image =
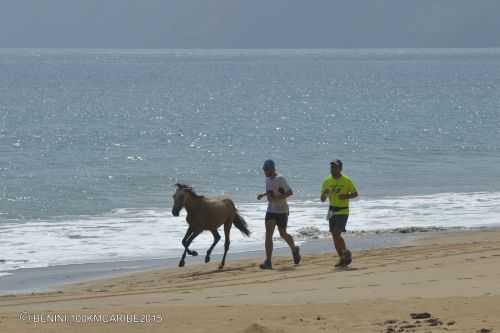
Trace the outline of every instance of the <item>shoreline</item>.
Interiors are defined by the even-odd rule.
[[[173,217],[168,208],[125,208],[115,209],[102,214],[57,216],[46,220],[1,224],[2,232],[0,263],[0,294],[5,292],[1,290],[2,278],[12,273],[18,276],[22,269],[35,268],[29,272],[37,273],[36,268],[49,275],[51,267],[75,264],[95,264],[88,270],[98,270],[100,274],[86,275],[82,278],[106,277],[99,263],[111,262],[118,270],[137,271],[128,267],[138,265],[143,269],[160,266],[157,259],[178,258],[182,250],[180,242],[186,231],[184,217]],[[353,205],[353,218],[349,223],[349,230],[369,235],[379,229],[379,234],[390,233],[396,228],[402,228],[410,232],[414,229],[422,228],[427,229],[474,228],[499,225],[497,217],[500,212],[497,204],[500,199],[500,192],[466,192],[460,193],[444,193],[432,195],[410,195],[394,197],[362,198]],[[305,232],[307,238],[330,236],[325,216],[325,205],[317,200],[291,201],[290,205],[293,215],[288,230],[294,237]],[[262,249],[265,232],[261,221],[266,209],[264,204],[243,202],[239,204],[239,208],[249,224],[252,235],[248,239],[237,232],[233,233],[230,254]],[[202,233],[192,245],[201,252],[213,242],[211,233]],[[26,283],[20,286],[9,285],[6,292],[42,290],[43,284]],[[70,280],[55,276],[59,282],[78,281],[71,273]],[[223,245],[219,244],[214,251],[222,252]],[[117,265],[116,261],[131,262]],[[76,270],[83,271],[80,267],[74,266]],[[68,275],[61,269],[62,276]],[[51,278],[46,280],[52,284]]]
[[[32,268],[25,268],[6,272],[10,275],[0,276],[0,296],[50,292],[55,291],[68,285],[126,276],[130,274],[145,272],[160,269],[173,268],[177,267],[181,252],[178,257],[137,259],[91,263],[72,264]],[[413,227],[385,230],[363,231],[348,232],[345,237],[347,244],[352,251],[357,251],[390,248],[403,246],[416,240],[434,235],[438,237],[444,233],[471,232],[482,230],[500,230],[500,227],[485,227],[469,229],[457,228],[419,228]],[[297,236],[296,241],[301,247],[301,254],[306,255],[316,255],[326,253],[332,253],[332,261],[336,260],[336,255],[331,238],[325,237],[327,233],[321,233],[314,236],[318,238],[307,237],[302,239]],[[264,249],[238,252],[229,251],[227,264],[244,260],[254,260],[258,263],[264,256]],[[199,249],[200,256],[194,257],[187,256],[186,262],[187,266],[199,265],[203,267],[203,254],[206,249]],[[289,250],[286,244],[275,245],[273,256],[282,257],[289,257]],[[218,252],[213,252],[211,263],[220,261],[222,254]]]
[[[179,257],[138,259],[90,263],[72,264],[31,268],[23,268],[5,272],[10,275],[0,276],[0,296],[15,294],[50,292],[69,284],[99,280],[125,276],[129,274],[143,272],[165,268],[173,268],[177,266],[181,253],[179,249]],[[437,233],[455,230],[455,229],[404,228],[398,231],[397,229],[365,232],[348,232],[345,238],[351,250],[355,251],[384,248],[396,247],[420,237],[424,234]],[[305,255],[313,255],[331,252],[332,256],[336,256],[331,238],[327,238],[325,233],[321,233],[313,238],[296,238],[296,242],[301,246],[301,253]],[[264,249],[238,252],[228,252],[227,265],[242,260],[252,259],[257,262],[264,257]],[[187,257],[186,266],[202,265],[206,249],[201,248],[197,257]],[[275,244],[273,256],[289,256],[289,250],[286,244]],[[211,262],[219,262],[222,254],[214,251]]]

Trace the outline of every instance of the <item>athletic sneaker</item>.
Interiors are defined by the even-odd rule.
[[[341,257],[337,263],[336,262],[335,267],[339,267],[344,266],[344,261],[342,257]]]
[[[270,260],[266,260],[262,263],[261,263],[259,267],[262,269],[272,269],[272,264]]]
[[[342,266],[345,267],[352,263],[352,255],[351,251],[346,249],[343,254],[342,256],[344,261]]]
[[[298,265],[300,263],[301,259],[300,253],[300,249],[297,245],[294,250],[292,252],[294,263],[296,265]]]

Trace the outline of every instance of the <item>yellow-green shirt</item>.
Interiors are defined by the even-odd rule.
[[[323,193],[326,189],[330,189],[329,202],[330,206],[337,207],[347,207],[344,209],[338,210],[333,213],[336,215],[349,215],[349,199],[339,199],[337,194],[349,194],[357,191],[355,186],[349,177],[342,174],[340,178],[336,179],[330,175],[323,179],[321,186],[321,193]]]

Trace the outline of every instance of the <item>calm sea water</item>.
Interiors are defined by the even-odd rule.
[[[171,50],[143,51],[93,50],[0,50],[0,254],[0,271],[24,267],[141,257],[162,257],[177,254],[185,226],[181,219],[169,215],[174,182],[190,183],[201,195],[231,195],[255,231],[253,237],[245,240],[234,232],[236,250],[262,246],[262,216],[266,206],[255,201],[255,194],[263,189],[262,161],[274,158],[281,173],[287,177],[294,191],[291,230],[313,225],[326,230],[324,215],[326,207],[318,202],[319,183],[329,173],[329,160],[340,157],[344,162],[345,171],[356,183],[362,198],[355,202],[350,224],[353,230],[385,229],[403,226],[474,226],[500,224],[500,49],[434,50]],[[203,235],[195,247],[203,248],[212,239]]]

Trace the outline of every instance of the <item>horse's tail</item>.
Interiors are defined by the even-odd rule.
[[[244,234],[247,236],[250,236],[250,232],[248,228],[248,226],[246,222],[243,218],[242,216],[237,213],[235,215],[235,219],[233,220],[233,224]]]
[[[228,201],[232,206],[234,210],[235,214],[235,216],[233,222],[234,226],[241,231],[244,235],[249,236],[251,232],[249,231],[247,222],[244,219],[241,215],[239,215],[238,211],[235,206],[233,201],[229,199],[228,200]]]

